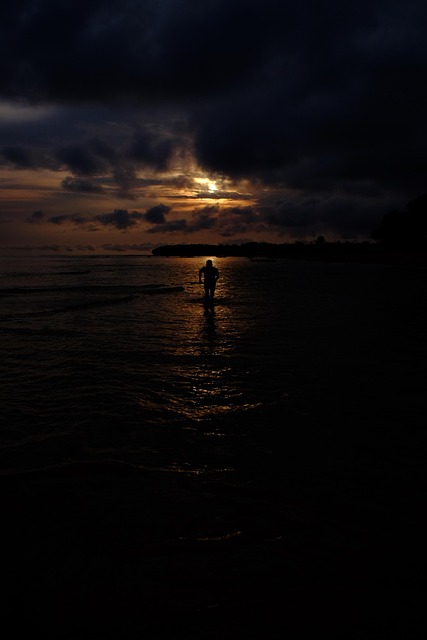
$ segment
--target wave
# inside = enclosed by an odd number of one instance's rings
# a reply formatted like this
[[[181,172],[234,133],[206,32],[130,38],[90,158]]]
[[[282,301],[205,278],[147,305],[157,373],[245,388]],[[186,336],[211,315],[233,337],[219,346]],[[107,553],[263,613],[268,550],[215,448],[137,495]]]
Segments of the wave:
[[[184,287],[178,286],[171,286],[160,284],[155,285],[117,286],[105,286],[73,287],[16,288],[10,295],[18,296],[22,294],[43,293],[66,293],[70,292],[82,294],[114,294],[107,297],[103,296],[97,299],[88,299],[78,302],[49,307],[41,310],[28,311],[24,313],[12,313],[0,315],[0,322],[47,316],[64,313],[122,304],[129,302],[137,298],[141,295],[155,295],[179,292],[184,290]],[[117,296],[118,292],[127,294]],[[0,289],[0,294],[4,292]]]
[[[54,274],[56,275],[80,275],[87,274],[91,273],[90,270],[82,270],[78,271],[59,271]],[[51,275],[53,274],[48,274]]]
[[[65,292],[65,293],[72,292],[105,292],[117,292],[117,290],[129,292],[149,294],[154,293],[163,293],[183,291],[185,287],[163,284],[149,284],[145,285],[82,285],[60,286],[41,286],[33,287],[29,286],[0,288],[0,296],[17,295],[24,295],[36,293]]]
[[[26,319],[28,318],[48,316],[52,315],[96,308],[125,303],[139,297],[135,295],[127,295],[122,297],[97,300],[82,302],[38,311],[34,311],[23,313],[4,315],[0,316],[0,321],[5,322],[12,320]]]

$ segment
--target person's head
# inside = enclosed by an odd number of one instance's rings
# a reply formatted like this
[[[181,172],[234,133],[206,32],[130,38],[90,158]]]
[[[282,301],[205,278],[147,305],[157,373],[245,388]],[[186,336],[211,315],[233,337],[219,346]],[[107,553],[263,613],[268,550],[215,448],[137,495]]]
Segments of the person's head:
[[[212,264],[212,260],[208,259],[206,262],[206,266],[209,267],[211,267],[213,263]]]

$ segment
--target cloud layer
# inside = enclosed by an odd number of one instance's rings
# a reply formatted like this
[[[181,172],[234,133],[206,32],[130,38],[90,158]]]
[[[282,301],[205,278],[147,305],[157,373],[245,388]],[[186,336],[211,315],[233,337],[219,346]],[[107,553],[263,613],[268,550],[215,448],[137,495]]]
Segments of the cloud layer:
[[[270,228],[279,233],[332,228],[351,235],[375,226],[379,215],[427,191],[426,178],[427,47],[426,42],[427,4],[419,0],[313,1],[265,0],[262,4],[240,0],[214,0],[202,3],[195,0],[133,1],[25,0],[0,9],[0,52],[5,63],[0,74],[0,98],[48,110],[31,121],[20,119],[15,123],[0,119],[1,164],[23,170],[46,168],[69,173],[61,182],[65,193],[102,197],[113,188],[116,198],[132,198],[145,170],[164,177],[171,168],[181,162],[181,181],[185,180],[185,160],[190,153],[205,171],[236,181],[247,180],[265,190],[253,206],[234,209],[219,204],[214,212],[201,208],[195,217],[177,218],[164,202],[144,213],[98,215],[96,224],[125,230],[146,221],[149,233],[216,229],[224,237]]]

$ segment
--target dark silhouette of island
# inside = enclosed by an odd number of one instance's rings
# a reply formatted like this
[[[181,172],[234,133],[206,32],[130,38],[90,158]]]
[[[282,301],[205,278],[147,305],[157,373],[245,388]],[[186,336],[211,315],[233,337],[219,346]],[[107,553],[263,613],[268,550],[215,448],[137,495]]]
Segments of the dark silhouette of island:
[[[321,235],[315,242],[309,243],[300,242],[279,244],[259,242],[250,242],[239,245],[235,244],[226,245],[218,244],[179,244],[162,246],[152,250],[153,256],[176,257],[189,257],[214,256],[218,258],[229,257],[245,257],[255,262],[269,262],[280,259],[362,262],[419,263],[427,263],[427,244],[414,243],[413,245],[383,242],[374,243],[369,241],[359,242],[327,242]]]
[[[427,193],[408,203],[404,211],[391,211],[385,215],[380,226],[371,232],[371,239],[359,242],[343,241],[327,241],[324,236],[319,236],[315,241],[309,242],[300,241],[280,243],[250,242],[239,244],[176,244],[160,246],[152,250],[152,254],[156,256],[185,257],[214,256],[218,258],[225,257],[245,257],[258,262],[283,258],[308,260],[399,263],[419,264],[427,262]]]
[[[369,252],[374,245],[367,242],[360,243],[340,242],[330,243],[323,239],[319,239],[313,243],[305,243],[300,241],[292,243],[283,243],[249,242],[241,244],[178,244],[161,246],[152,250],[152,254],[156,256],[185,257],[213,256],[218,257],[246,257],[257,261],[261,261],[282,258],[309,258],[320,254],[324,255],[332,253],[336,254],[352,252],[353,253],[362,251]]]

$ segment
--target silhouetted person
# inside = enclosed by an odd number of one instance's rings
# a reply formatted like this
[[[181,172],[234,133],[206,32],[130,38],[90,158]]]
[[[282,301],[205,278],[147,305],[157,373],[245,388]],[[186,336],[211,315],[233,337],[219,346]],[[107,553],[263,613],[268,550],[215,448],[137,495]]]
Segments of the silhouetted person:
[[[212,260],[207,260],[206,265],[199,270],[199,284],[203,283],[202,282],[202,274],[206,298],[213,298],[215,293],[216,283],[219,278],[219,273],[216,267],[213,266]]]

